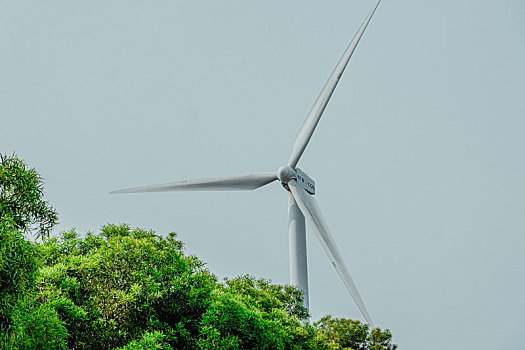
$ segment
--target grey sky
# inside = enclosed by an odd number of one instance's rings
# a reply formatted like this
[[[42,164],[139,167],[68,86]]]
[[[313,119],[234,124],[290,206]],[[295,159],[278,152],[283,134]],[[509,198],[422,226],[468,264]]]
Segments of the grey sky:
[[[107,222],[124,222],[166,233],[174,230],[186,244],[186,251],[202,258],[213,272],[222,277],[248,273],[283,283],[288,282],[287,200],[284,190],[277,184],[247,193],[178,193],[110,196],[109,190],[198,177],[275,170],[288,160],[296,133],[325,80],[374,2],[370,0],[308,2],[300,1],[185,1],[0,1],[0,152],[15,152],[45,176],[47,197],[61,214],[58,231],[76,227],[78,231],[95,230]],[[317,198],[375,323],[392,331],[401,349],[523,349],[525,345],[525,160],[525,2],[520,0],[478,1],[426,0],[384,1],[372,21],[299,164],[317,182]],[[313,235],[309,234],[310,304],[314,320],[326,314],[362,319],[358,311]]]

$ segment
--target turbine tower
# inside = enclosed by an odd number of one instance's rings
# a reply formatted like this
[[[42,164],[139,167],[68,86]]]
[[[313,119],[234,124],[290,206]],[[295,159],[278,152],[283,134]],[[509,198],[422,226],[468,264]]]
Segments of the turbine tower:
[[[353,281],[349,271],[335,242],[322,213],[313,196],[315,192],[315,183],[307,174],[297,167],[299,161],[310,140],[328,102],[365,30],[381,1],[378,0],[368,15],[344,53],[322,90],[311,109],[297,135],[289,161],[275,172],[241,174],[175,182],[157,185],[145,186],[113,191],[112,194],[129,193],[182,191],[210,191],[253,190],[266,185],[278,179],[288,192],[289,236],[290,270],[290,283],[297,286],[302,290],[304,298],[304,306],[309,307],[305,218],[311,228],[317,237],[343,282],[350,293],[366,321],[372,326],[372,321]]]

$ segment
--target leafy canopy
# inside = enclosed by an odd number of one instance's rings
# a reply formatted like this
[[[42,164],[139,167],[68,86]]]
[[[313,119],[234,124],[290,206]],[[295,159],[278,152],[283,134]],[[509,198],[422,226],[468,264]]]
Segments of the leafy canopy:
[[[371,329],[368,325],[357,321],[341,318],[333,318],[330,316],[326,316],[314,324],[316,328],[318,339],[330,350],[341,350],[345,349],[360,350],[395,350],[397,345],[392,344],[392,335],[389,329],[383,331],[378,328]]]
[[[38,258],[37,253],[32,243],[24,239],[23,234],[31,230],[36,225],[38,229],[37,236],[47,236],[57,221],[57,214],[49,204],[43,200],[43,186],[42,179],[35,169],[28,168],[26,164],[15,155],[9,156],[0,154],[0,332],[1,346],[20,329],[19,324],[24,315],[24,304],[27,294],[33,289],[38,267]]]
[[[51,229],[58,221],[58,216],[56,211],[52,208],[48,202],[43,200],[44,189],[43,186],[43,178],[38,174],[34,168],[30,168],[14,154],[9,156],[0,153],[0,218],[9,218],[13,223],[16,228],[20,229],[24,233],[36,230],[36,234],[40,237],[49,235]]]
[[[57,223],[57,213],[43,198],[42,178],[14,155],[1,157],[0,189],[0,350],[33,349],[310,349],[396,350],[389,330],[371,329],[357,321],[325,317],[315,324],[309,323],[307,310],[303,307],[301,291],[291,286],[273,284],[269,281],[248,276],[219,281],[198,258],[184,253],[182,244],[173,233],[164,238],[154,232],[124,225],[106,225],[98,232],[80,236],[73,230],[49,238],[50,229]],[[28,241],[23,236],[37,226],[42,243]]]
[[[34,285],[37,268],[37,254],[32,244],[24,239],[23,235],[17,230],[13,221],[8,218],[0,218],[0,331],[2,335],[11,332],[16,325],[14,317],[19,308],[25,292],[31,289]]]
[[[37,300],[56,311],[67,330],[67,344],[68,348],[100,349],[136,346],[153,343],[178,349],[291,349],[295,348],[314,349],[316,341],[314,328],[305,321],[307,313],[303,306],[300,292],[293,287],[274,285],[266,281],[247,276],[240,277],[220,283],[196,257],[184,255],[181,244],[173,233],[165,239],[151,231],[132,229],[126,225],[107,225],[97,234],[88,233],[83,239],[73,231],[63,233],[60,237],[47,239],[38,247],[44,263],[37,280]]]
[[[369,330],[368,326],[356,321],[326,317],[314,324],[309,323],[307,312],[302,305],[302,295],[295,287],[272,284],[266,280],[243,276],[219,282],[196,257],[184,254],[182,244],[173,233],[164,238],[152,232],[123,225],[107,225],[97,234],[89,233],[83,238],[73,230],[32,245],[40,257],[40,264],[32,290],[26,293],[17,319],[19,326],[5,349],[291,349],[315,349],[394,350],[390,332],[377,329]]]

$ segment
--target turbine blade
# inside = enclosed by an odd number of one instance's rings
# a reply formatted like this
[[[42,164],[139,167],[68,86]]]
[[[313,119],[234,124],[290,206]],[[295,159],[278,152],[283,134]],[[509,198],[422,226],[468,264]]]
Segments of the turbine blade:
[[[293,150],[288,163],[294,169],[308,144],[327,104],[341,77],[353,53],[381,0],[378,0],[376,4],[367,17],[359,29],[330,76],[311,109],[296,137]]]
[[[298,204],[299,208],[306,218],[310,226],[316,235],[329,258],[357,305],[368,324],[373,325],[371,318],[352,279],[349,271],[335,242],[322,213],[315,199],[297,184],[295,180],[290,180],[288,184],[294,198]]]
[[[200,179],[190,180],[147,186],[124,189],[110,192],[111,194],[132,193],[155,192],[184,191],[221,191],[244,190],[253,190],[268,184],[276,180],[277,176],[276,173],[250,173],[246,174],[234,175]]]

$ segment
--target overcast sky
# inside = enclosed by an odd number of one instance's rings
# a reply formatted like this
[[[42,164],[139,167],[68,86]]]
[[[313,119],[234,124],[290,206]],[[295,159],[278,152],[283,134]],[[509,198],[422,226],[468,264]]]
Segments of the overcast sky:
[[[0,153],[15,152],[41,173],[46,181],[46,198],[57,208],[61,220],[54,233],[74,227],[80,232],[97,231],[103,224],[123,222],[165,234],[174,230],[185,243],[187,252],[198,256],[220,277],[251,274],[286,284],[288,277],[287,196],[278,182],[252,192],[228,192],[109,195],[109,190],[187,179],[253,171],[274,171],[288,160],[297,130],[342,52],[373,5],[375,0],[317,1],[0,1]],[[524,0],[384,0],[360,43],[299,165],[316,181],[317,198],[370,313],[377,326],[391,329],[401,349],[521,349],[525,348],[525,4]],[[363,319],[313,234],[308,233],[311,314],[315,320],[326,314]]]

